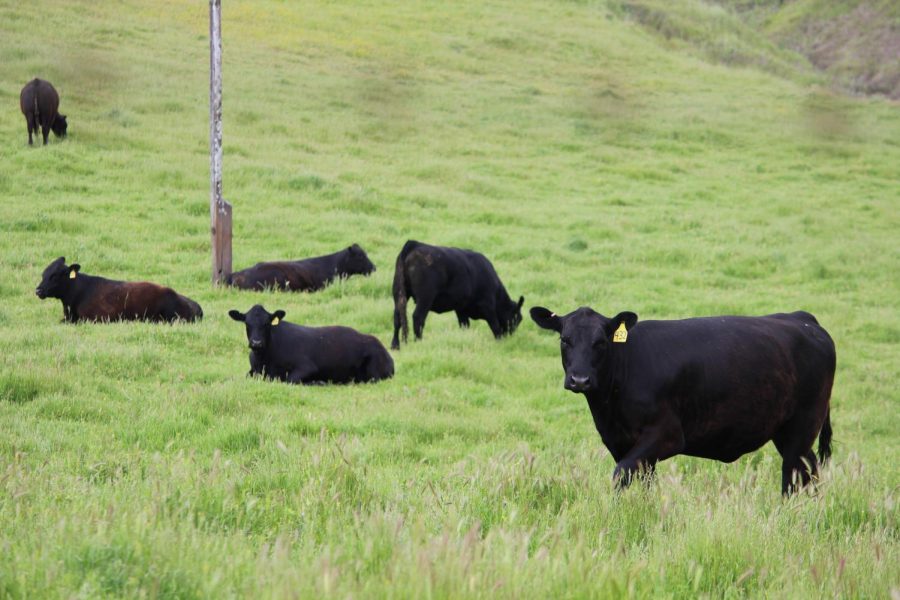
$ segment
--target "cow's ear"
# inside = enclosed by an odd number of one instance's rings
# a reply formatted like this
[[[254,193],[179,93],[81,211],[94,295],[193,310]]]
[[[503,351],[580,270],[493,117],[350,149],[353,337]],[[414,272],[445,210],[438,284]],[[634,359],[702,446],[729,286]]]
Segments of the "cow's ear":
[[[517,309],[520,310],[521,310],[522,307],[524,302],[524,296],[520,296],[520,297],[517,304]]]
[[[285,316],[285,311],[281,310],[277,310],[271,316],[270,321],[271,325],[278,325]]]
[[[358,247],[357,243],[347,247],[348,252],[353,253],[357,252],[358,251]]]
[[[638,316],[634,313],[629,311],[623,311],[611,319],[607,327],[608,334],[613,335],[618,330],[621,325],[624,325],[626,332],[630,330],[638,320]]]
[[[531,317],[538,326],[545,329],[549,329],[557,332],[561,332],[562,324],[561,319],[558,315],[543,307],[532,307],[530,310]]]
[[[70,265],[69,270],[69,277],[70,279],[74,279],[76,278],[76,274],[80,271],[80,264],[75,263],[77,264],[74,264]]]
[[[246,315],[242,313],[237,310],[231,309],[228,314],[231,318],[236,321],[244,322]]]

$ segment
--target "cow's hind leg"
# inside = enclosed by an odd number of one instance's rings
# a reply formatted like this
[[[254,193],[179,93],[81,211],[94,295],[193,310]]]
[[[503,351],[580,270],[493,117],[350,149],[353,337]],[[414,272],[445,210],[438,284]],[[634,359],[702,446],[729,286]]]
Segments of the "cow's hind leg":
[[[416,307],[413,313],[413,325],[414,335],[417,340],[421,340],[423,332],[425,321],[436,297],[432,294],[423,294],[416,298]]]
[[[818,474],[818,462],[812,448],[817,431],[810,431],[809,423],[814,420],[803,413],[799,413],[780,430],[773,439],[775,445],[783,459],[782,466],[782,494],[787,496],[804,487]]]

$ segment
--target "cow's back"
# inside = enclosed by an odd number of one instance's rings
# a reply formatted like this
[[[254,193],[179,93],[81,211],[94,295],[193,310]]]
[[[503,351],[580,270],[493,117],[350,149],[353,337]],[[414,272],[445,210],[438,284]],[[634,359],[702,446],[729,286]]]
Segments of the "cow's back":
[[[766,443],[799,408],[822,401],[822,390],[827,387],[829,392],[834,373],[834,347],[829,336],[807,312],[756,317],[714,317],[669,321],[645,321],[637,323],[629,332],[626,344],[616,344],[619,384],[623,394],[622,405],[626,420],[633,424],[660,408],[674,412],[682,424],[686,446],[684,453],[729,461]]]

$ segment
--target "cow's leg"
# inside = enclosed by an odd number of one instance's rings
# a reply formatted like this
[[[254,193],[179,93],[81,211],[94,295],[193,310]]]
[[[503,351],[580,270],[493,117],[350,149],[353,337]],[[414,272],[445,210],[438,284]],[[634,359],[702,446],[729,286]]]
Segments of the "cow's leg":
[[[465,329],[469,328],[470,324],[469,318],[465,314],[458,310],[457,309],[456,314],[458,321],[459,327]]]
[[[818,476],[818,462],[811,446],[811,442],[807,444],[791,436],[789,432],[780,432],[773,440],[783,460],[782,465],[782,494],[788,496],[809,484],[813,477]],[[803,446],[809,446],[803,450]]]
[[[681,452],[685,445],[684,435],[679,422],[673,415],[665,415],[659,418],[657,422],[643,429],[636,443],[616,465],[613,478],[619,488],[624,488],[631,483],[635,475],[642,471],[652,475],[655,470],[656,463]]]
[[[773,442],[783,459],[782,468],[782,495],[789,495],[807,485],[818,473],[818,463],[812,447],[823,419],[819,415],[820,411],[817,407],[811,410],[798,410],[790,420],[782,426],[773,438]]]
[[[423,332],[425,321],[435,299],[435,294],[431,293],[425,293],[416,298],[416,307],[413,313],[413,325],[414,335],[417,340],[421,340]]]
[[[310,377],[316,373],[317,369],[315,365],[310,361],[306,360],[299,363],[286,374],[285,381],[294,384],[305,384]]]
[[[41,126],[42,132],[41,130],[43,141],[43,145],[47,145],[48,141],[48,137],[50,132],[50,127],[49,123],[45,124],[42,123]]]
[[[36,136],[38,132],[34,117],[33,115],[26,117],[26,124],[28,132],[28,144],[33,146],[33,142],[32,131]]]

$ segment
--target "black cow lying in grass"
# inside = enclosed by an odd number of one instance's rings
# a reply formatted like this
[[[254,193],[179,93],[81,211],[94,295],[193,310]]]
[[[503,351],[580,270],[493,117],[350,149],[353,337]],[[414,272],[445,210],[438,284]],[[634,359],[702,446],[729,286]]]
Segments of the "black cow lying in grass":
[[[487,321],[492,332],[496,338],[513,333],[521,321],[521,307],[525,299],[521,296],[517,302],[511,300],[492,264],[484,255],[470,250],[428,245],[412,240],[406,242],[397,259],[393,284],[394,312],[394,330],[391,348],[400,348],[399,333],[402,328],[403,341],[407,343],[408,333],[406,306],[409,298],[417,301],[413,316],[415,339],[421,339],[426,318],[429,311],[440,313],[455,311],[460,327],[468,328],[470,319],[482,319]]]
[[[338,277],[349,277],[357,274],[368,275],[377,270],[363,249],[356,243],[345,249],[332,254],[294,261],[261,262],[249,268],[232,274],[228,281],[230,285],[241,289],[260,290],[271,288],[294,291],[316,291],[325,287]]]
[[[97,321],[142,320],[152,321],[201,320],[203,313],[199,304],[167,287],[147,282],[127,282],[111,280],[81,273],[79,264],[65,265],[65,257],[59,257],[44,270],[41,282],[34,291],[41,300],[49,297],[60,299],[63,305],[65,320],[73,323],[80,320]]]
[[[832,339],[811,314],[802,312],[755,317],[728,316],[668,321],[637,321],[637,315],[626,311],[610,319],[585,306],[563,317],[537,306],[531,309],[532,319],[541,327],[559,332],[566,389],[585,395],[599,434],[616,462],[614,476],[620,485],[626,485],[640,468],[652,472],[658,461],[680,454],[731,462],[772,440],[782,457],[782,492],[787,495],[817,475],[817,460],[811,446],[819,436],[819,459],[824,462],[831,453],[830,397],[837,359]]]
[[[296,384],[370,382],[393,377],[394,365],[391,356],[377,338],[360,333],[350,328],[337,326],[312,328],[282,321],[286,313],[282,309],[270,314],[260,305],[255,305],[246,314],[235,310],[228,311],[231,318],[245,323],[250,350],[250,376],[257,375]]]
[[[67,133],[67,125],[66,116],[58,113],[59,99],[58,93],[49,82],[36,78],[24,86],[20,94],[20,108],[26,119],[29,145],[33,144],[33,133],[35,137],[39,132],[39,126],[42,130],[43,144],[47,144],[49,133],[51,129],[57,137],[65,137]]]

